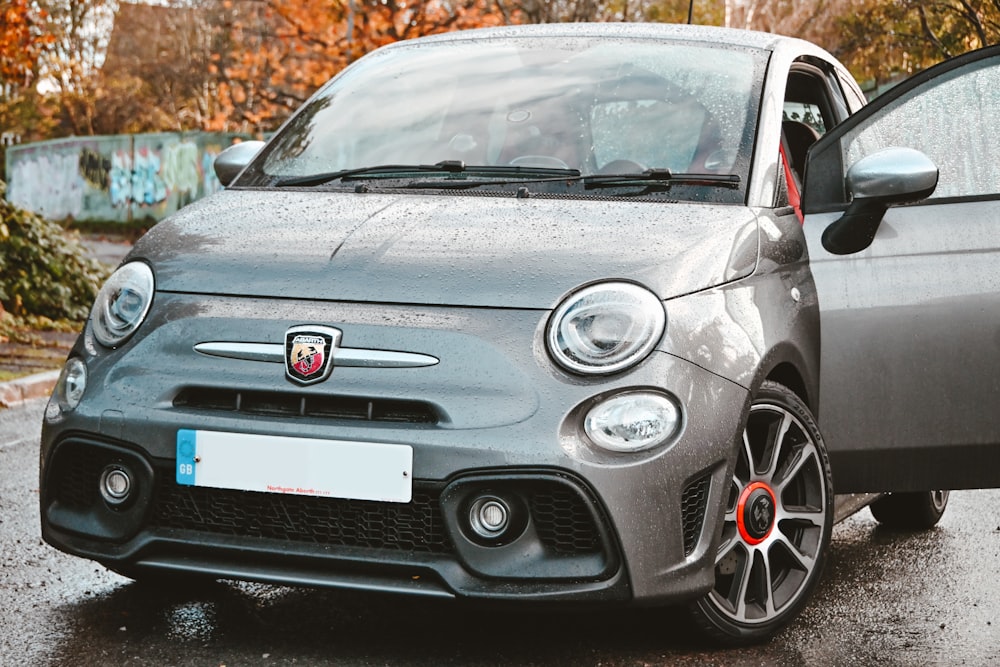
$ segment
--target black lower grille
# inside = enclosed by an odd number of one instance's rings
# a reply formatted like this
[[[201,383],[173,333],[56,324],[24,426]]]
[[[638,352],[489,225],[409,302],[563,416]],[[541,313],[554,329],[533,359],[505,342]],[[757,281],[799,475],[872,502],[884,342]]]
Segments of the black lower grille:
[[[412,502],[405,504],[361,501],[180,486],[160,475],[157,485],[151,524],[156,527],[192,530],[232,536],[266,538],[339,546],[361,547],[430,553],[451,553],[452,547],[446,534],[437,499],[437,494],[414,491]]]
[[[406,504],[349,500],[181,486],[161,473],[156,486],[151,523],[153,527],[192,530],[232,536],[268,538],[337,546],[361,547],[442,554],[452,553],[453,547],[447,535],[436,490],[415,491],[411,502]],[[576,494],[559,490],[539,491],[531,494],[530,503],[532,519],[542,542],[559,554],[590,554],[602,551],[599,535],[591,514]]]
[[[91,513],[108,512],[98,492],[100,474],[106,465],[127,459],[141,485],[153,477],[147,528],[184,530],[242,538],[272,539],[311,544],[450,555],[456,553],[446,528],[441,499],[442,485],[415,482],[410,503],[390,503],[255,492],[177,485],[172,467],[160,467],[143,472],[140,462],[146,460],[137,452],[89,441],[68,441],[58,448],[46,483],[53,501],[74,512],[74,522]],[[560,557],[589,556],[603,552],[602,533],[587,496],[562,483],[546,479],[522,478],[513,474],[504,483],[525,502],[541,545]],[[141,529],[146,511],[135,515],[135,531]],[[703,511],[696,513],[700,522]]]
[[[173,402],[176,407],[276,417],[310,417],[339,420],[357,420],[383,422],[425,424],[436,424],[440,419],[431,405],[418,401],[386,399],[377,399],[278,392],[244,391],[210,387],[189,387],[180,392]]]
[[[682,517],[684,552],[686,556],[690,555],[696,546],[701,532],[708,500],[708,494],[710,486],[710,477],[705,476],[687,485],[682,493]]]

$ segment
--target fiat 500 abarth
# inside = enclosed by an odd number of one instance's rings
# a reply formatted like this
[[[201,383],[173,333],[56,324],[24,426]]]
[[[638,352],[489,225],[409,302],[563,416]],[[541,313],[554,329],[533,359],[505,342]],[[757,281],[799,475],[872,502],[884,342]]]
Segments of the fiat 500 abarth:
[[[391,45],[357,61],[320,90],[267,143],[236,144],[215,162],[227,190],[184,209],[142,237],[103,288],[46,409],[41,454],[41,530],[48,543],[134,578],[174,573],[478,600],[686,604],[700,628],[721,642],[767,639],[799,612],[820,575],[834,516],[834,492],[881,492],[875,515],[890,523],[932,526],[944,508],[944,490],[1000,484],[997,333],[1000,328],[1000,145],[984,127],[1000,108],[999,50],[980,51],[930,70],[868,106],[848,72],[822,49],[792,38],[720,29],[646,25],[553,25],[455,33]]]

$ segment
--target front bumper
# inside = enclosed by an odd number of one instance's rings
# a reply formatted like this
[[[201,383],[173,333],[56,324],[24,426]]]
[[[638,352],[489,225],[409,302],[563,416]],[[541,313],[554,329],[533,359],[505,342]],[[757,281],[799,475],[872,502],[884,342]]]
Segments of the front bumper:
[[[102,351],[85,331],[74,352],[87,363],[90,379],[84,399],[75,411],[63,415],[51,404],[43,430],[41,486],[42,533],[49,544],[129,574],[168,569],[285,584],[320,585],[453,597],[512,599],[674,601],[703,594],[713,581],[714,539],[728,492],[729,462],[741,430],[747,390],[670,354],[658,351],[633,371],[606,378],[579,378],[560,372],[547,358],[542,340],[545,313],[538,311],[425,308],[261,301],[158,294],[154,311],[138,337],[117,351]],[[180,428],[403,444],[413,447],[414,499],[409,503],[385,503],[180,486],[173,479],[177,434]],[[331,380],[305,388],[289,382],[277,364],[213,357],[194,352],[194,344],[211,341],[281,341],[286,328],[301,324],[304,311],[310,320],[342,329],[345,344],[434,355],[441,363],[424,369],[336,368]],[[659,388],[670,392],[683,407],[684,429],[672,443],[637,454],[611,454],[590,444],[580,428],[584,411],[598,398],[634,388]],[[466,527],[469,504],[486,493],[505,497],[520,516],[516,539],[484,544]],[[96,492],[100,474],[110,464],[136,471],[135,493],[127,504],[111,506]]]

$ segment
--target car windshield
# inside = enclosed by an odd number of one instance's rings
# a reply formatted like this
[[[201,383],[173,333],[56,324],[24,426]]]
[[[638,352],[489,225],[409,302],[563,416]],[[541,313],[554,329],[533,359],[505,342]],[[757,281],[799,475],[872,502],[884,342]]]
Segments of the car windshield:
[[[472,39],[399,45],[367,56],[319,91],[272,140],[236,186],[356,186],[358,179],[379,181],[374,187],[405,187],[413,181],[423,188],[434,188],[434,182],[473,181],[468,187],[488,188],[498,183],[564,181],[559,187],[581,194],[636,197],[651,196],[741,202],[750,162],[764,58],[758,51],[701,44],[658,40],[535,37],[512,39]],[[579,178],[570,184],[565,177],[631,174],[621,181]],[[725,179],[684,178],[692,174],[721,176]],[[652,178],[634,177],[648,170]]]

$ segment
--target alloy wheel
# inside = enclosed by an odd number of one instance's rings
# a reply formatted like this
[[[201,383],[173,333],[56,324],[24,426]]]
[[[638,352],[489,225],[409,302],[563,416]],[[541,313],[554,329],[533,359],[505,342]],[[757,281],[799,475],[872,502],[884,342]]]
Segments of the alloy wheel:
[[[763,640],[773,634],[798,613],[818,579],[831,533],[833,506],[828,457],[817,427],[804,404],[785,387],[766,382],[759,396],[752,402],[729,490],[720,545],[717,553],[714,588],[695,605],[696,617],[714,638],[739,643]]]

